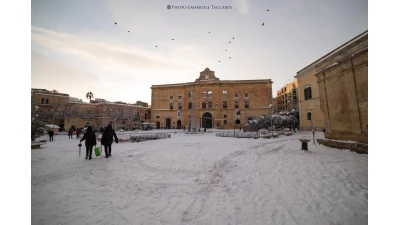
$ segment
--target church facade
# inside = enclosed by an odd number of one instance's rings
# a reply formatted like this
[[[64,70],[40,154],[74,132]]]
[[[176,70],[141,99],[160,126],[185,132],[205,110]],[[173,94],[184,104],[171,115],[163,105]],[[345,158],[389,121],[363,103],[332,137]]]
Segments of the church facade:
[[[251,80],[221,80],[215,76],[215,72],[206,68],[194,82],[179,83],[175,84],[152,85],[151,90],[151,121],[156,124],[156,128],[175,129],[190,128],[194,127],[209,128],[237,129],[241,128],[252,119],[257,118],[262,115],[270,115],[273,111],[268,107],[272,102],[272,81],[269,79]]]

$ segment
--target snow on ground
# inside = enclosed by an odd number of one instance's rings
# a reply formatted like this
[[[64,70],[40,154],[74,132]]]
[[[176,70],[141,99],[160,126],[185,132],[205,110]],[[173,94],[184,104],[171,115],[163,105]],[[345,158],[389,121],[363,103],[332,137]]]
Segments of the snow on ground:
[[[346,150],[338,150],[309,142],[309,152],[301,151],[300,137],[311,137],[311,132],[300,132],[291,136],[282,136],[272,139],[255,139],[215,137],[215,133],[209,134],[186,135],[181,132],[171,136],[171,138],[137,143],[113,143],[112,158],[96,157],[89,161],[84,159],[84,149],[82,156],[78,158],[78,139],[68,139],[68,135],[56,135],[53,142],[47,143],[40,149],[31,151],[32,178],[31,189],[32,224],[219,224],[353,224],[368,224],[368,155],[362,155]]]

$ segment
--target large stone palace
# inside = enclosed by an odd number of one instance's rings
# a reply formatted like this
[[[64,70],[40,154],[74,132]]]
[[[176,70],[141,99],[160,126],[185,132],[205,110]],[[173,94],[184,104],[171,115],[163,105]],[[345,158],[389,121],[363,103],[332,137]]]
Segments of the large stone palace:
[[[215,76],[215,72],[206,68],[194,82],[172,84],[156,85],[152,85],[151,104],[151,121],[156,124],[157,128],[175,129],[196,127],[233,129],[241,127],[249,121],[262,115],[268,115],[272,113],[269,106],[272,102],[272,81],[269,79],[253,80],[221,80]]]

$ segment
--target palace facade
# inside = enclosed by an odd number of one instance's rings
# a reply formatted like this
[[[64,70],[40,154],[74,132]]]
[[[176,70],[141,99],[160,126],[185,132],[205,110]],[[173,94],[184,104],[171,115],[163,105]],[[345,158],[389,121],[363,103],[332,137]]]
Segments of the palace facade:
[[[70,97],[69,94],[61,93],[54,91],[49,91],[45,89],[37,89],[31,88],[31,115],[32,119],[38,119],[48,124],[53,124],[58,125],[61,129],[78,128],[82,128],[90,125],[96,128],[104,127],[111,123],[114,129],[118,130],[120,129],[131,130],[138,127],[142,122],[150,122],[151,115],[150,108],[147,103],[138,101],[136,104],[128,104],[124,102],[110,102],[103,99],[96,99],[92,100],[88,103],[84,102],[80,99]]]
[[[249,121],[262,115],[270,115],[272,112],[269,106],[272,102],[272,81],[269,79],[255,80],[221,80],[215,76],[215,72],[206,68],[194,82],[158,85],[152,85],[151,101],[151,119],[152,123],[156,123],[156,128],[176,129],[180,129],[184,126],[186,129],[194,127],[211,128],[218,128],[230,129],[243,127]]]

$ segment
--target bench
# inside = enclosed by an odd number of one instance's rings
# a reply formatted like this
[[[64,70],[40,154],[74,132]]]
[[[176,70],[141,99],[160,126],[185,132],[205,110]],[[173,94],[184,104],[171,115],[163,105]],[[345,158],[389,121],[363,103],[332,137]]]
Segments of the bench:
[[[302,143],[302,145],[301,150],[308,151],[308,141],[309,143],[310,139],[299,139]]]

